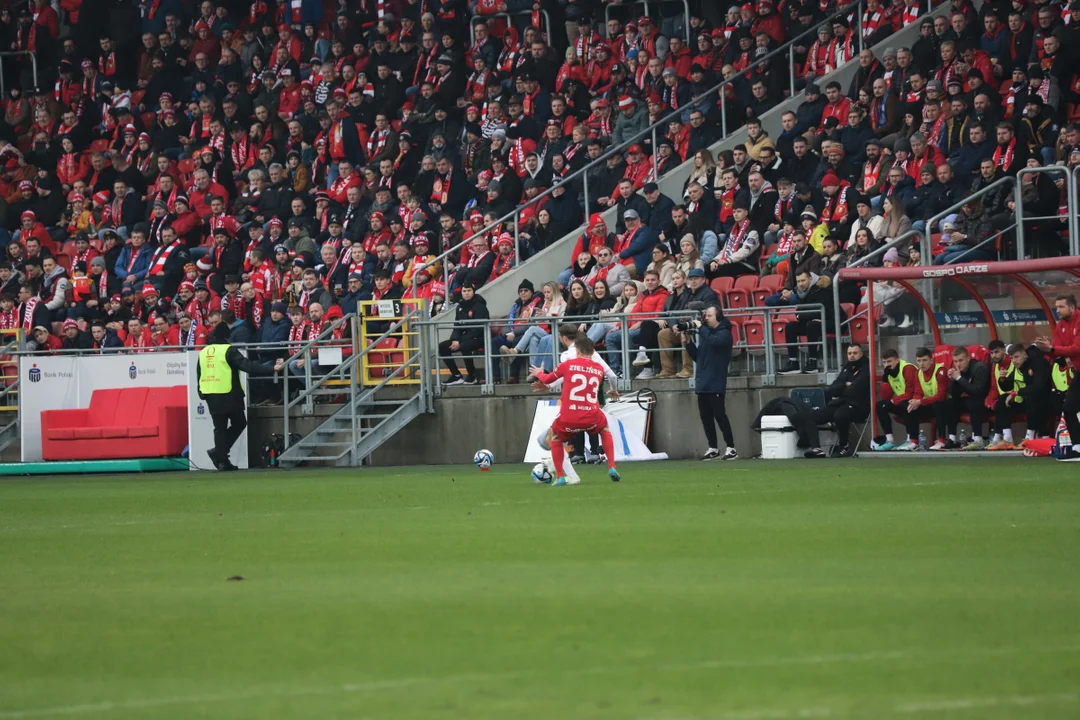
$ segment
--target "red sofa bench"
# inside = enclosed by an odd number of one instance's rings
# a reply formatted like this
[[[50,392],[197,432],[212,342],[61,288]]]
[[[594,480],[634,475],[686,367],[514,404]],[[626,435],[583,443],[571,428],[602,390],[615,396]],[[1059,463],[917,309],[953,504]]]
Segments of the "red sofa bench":
[[[44,460],[87,460],[179,456],[188,444],[187,386],[150,388],[146,387],[103,389],[93,391],[89,408],[44,411],[41,415],[42,455]]]

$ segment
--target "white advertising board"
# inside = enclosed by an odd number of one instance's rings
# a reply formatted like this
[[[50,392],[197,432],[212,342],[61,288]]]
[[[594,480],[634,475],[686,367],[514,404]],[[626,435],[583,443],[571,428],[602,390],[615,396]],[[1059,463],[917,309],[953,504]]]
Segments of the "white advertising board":
[[[46,410],[69,409],[85,407],[89,404],[80,404],[79,384],[77,367],[78,357],[37,357],[19,356],[19,422],[22,462],[38,462],[42,460],[41,413]]]
[[[633,401],[609,402],[604,409],[613,436],[616,454],[616,461],[630,461],[667,459],[667,453],[654,453],[647,448],[644,441],[648,425],[648,411]],[[537,463],[550,454],[537,443],[536,438],[544,429],[549,428],[558,415],[559,402],[556,398],[536,401],[533,421],[523,462],[528,463]]]

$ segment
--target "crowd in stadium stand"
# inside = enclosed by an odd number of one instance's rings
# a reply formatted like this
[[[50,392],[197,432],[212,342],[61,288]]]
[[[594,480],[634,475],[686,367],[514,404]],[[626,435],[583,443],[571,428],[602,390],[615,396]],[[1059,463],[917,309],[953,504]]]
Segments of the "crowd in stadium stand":
[[[759,276],[769,305],[831,304],[835,273],[991,182],[1030,163],[1080,164],[1080,82],[1074,70],[1080,6],[954,0],[947,14],[921,20],[921,35],[911,47],[869,50],[928,10],[918,0],[868,1],[860,15],[829,2],[760,0],[716,12],[704,2],[661,5],[661,15],[633,17],[622,7],[593,0],[530,3],[519,0],[363,0],[357,3],[285,2],[113,2],[84,14],[79,0],[61,2],[63,16],[42,0],[31,5],[0,11],[0,31],[14,49],[36,53],[38,86],[26,56],[3,61],[8,90],[0,133],[0,328],[22,328],[37,350],[129,348],[136,352],[204,343],[215,312],[231,320],[235,342],[275,339],[298,347],[368,300],[422,298],[436,311],[456,305],[458,318],[482,311],[483,296],[469,293],[585,224],[561,276],[525,281],[498,342],[511,359],[508,380],[519,377],[527,354],[539,360],[551,343],[550,329],[517,327],[526,316],[637,312],[639,319],[625,331],[608,322],[581,322],[621,370],[619,347],[630,346],[645,377],[690,374],[663,314],[692,302],[725,303],[730,281]],[[924,258],[907,242],[870,262],[905,264],[1009,256],[1014,195],[986,194],[934,226],[935,258]],[[1024,177],[1022,200],[1030,217],[1064,213],[1064,183],[1046,173]],[[1059,220],[1042,220],[1027,228],[1028,247],[1043,255],[1063,252]],[[588,171],[589,198],[575,172],[674,111],[654,149],[647,134]],[[757,118],[786,99],[791,81],[805,95],[772,138]],[[656,182],[686,159],[694,166],[681,195],[665,197]],[[792,45],[794,79],[784,58],[754,63],[839,10],[835,21]],[[800,313],[795,337],[834,332],[830,310],[820,319]],[[521,212],[518,242],[511,221],[477,232],[548,189],[553,192]],[[898,298],[883,322],[908,327],[917,313]],[[749,139],[714,156],[710,149],[727,132],[746,126]],[[848,61],[859,65],[848,87],[818,80]],[[864,288],[841,282],[841,302],[857,306]],[[466,241],[446,258],[450,283],[436,257]],[[812,370],[792,355],[788,371]],[[722,99],[710,89],[726,77]],[[599,216],[615,207],[613,227]]]

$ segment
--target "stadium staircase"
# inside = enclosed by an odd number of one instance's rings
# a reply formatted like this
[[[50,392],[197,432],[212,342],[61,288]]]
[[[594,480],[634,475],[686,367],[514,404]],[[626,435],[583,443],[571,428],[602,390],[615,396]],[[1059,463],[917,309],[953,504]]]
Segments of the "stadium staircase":
[[[422,413],[434,411],[431,373],[425,371],[426,365],[419,343],[419,332],[412,328],[412,323],[423,319],[423,309],[413,309],[392,323],[385,333],[369,341],[365,338],[363,350],[355,345],[342,361],[321,377],[309,377],[303,390],[287,401],[284,408],[286,449],[277,460],[281,467],[290,468],[302,465],[359,466],[384,443]],[[310,413],[315,402],[342,402],[342,406],[306,436],[300,437],[290,433],[290,415],[294,408]],[[326,330],[323,335],[300,348],[289,358],[289,362],[306,358],[308,366],[314,346],[325,347],[335,324]],[[348,316],[338,323],[351,321],[355,330],[360,324],[355,316]],[[360,333],[354,331],[353,336],[359,342]]]

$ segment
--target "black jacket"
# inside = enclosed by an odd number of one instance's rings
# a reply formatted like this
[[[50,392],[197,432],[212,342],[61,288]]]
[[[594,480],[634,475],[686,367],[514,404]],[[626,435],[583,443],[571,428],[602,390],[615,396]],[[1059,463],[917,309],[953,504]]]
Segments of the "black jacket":
[[[458,303],[455,314],[455,326],[450,336],[450,340],[462,343],[478,343],[482,346],[484,333],[486,332],[486,327],[482,325],[462,325],[456,324],[468,321],[489,319],[489,314],[485,299],[478,294],[474,294],[473,298],[468,301],[463,300]]]
[[[1051,387],[1051,365],[1037,348],[1028,348],[1028,360],[1018,369],[1024,380],[1024,386],[1017,391],[1018,396],[1026,400],[1031,399],[1045,400],[1049,398]],[[1010,392],[1014,389],[1014,382],[1012,372],[1000,381],[1001,389]]]
[[[986,397],[989,391],[990,383],[990,369],[986,363],[972,359],[968,365],[967,369],[960,373],[959,377],[951,381],[949,393],[952,398],[960,397],[965,395],[977,399],[982,399]]]
[[[262,364],[248,359],[236,348],[229,345],[226,351],[225,360],[231,370],[232,378],[232,387],[230,392],[225,394],[205,394],[199,388],[199,397],[207,401],[211,414],[227,411],[236,404],[243,405],[244,391],[238,374],[242,371],[253,376],[262,376],[267,377],[275,374],[272,366]],[[201,360],[197,365],[197,383],[201,376]]]
[[[847,406],[855,410],[857,417],[863,418],[869,415],[870,409],[870,391],[871,373],[867,357],[865,355],[857,361],[845,363],[841,371],[836,378],[825,390],[826,395],[829,406]]]
[[[685,348],[695,363],[695,393],[700,394],[725,394],[733,344],[733,339],[730,322],[723,317],[715,329],[703,324]]]

